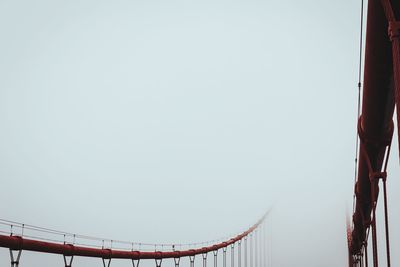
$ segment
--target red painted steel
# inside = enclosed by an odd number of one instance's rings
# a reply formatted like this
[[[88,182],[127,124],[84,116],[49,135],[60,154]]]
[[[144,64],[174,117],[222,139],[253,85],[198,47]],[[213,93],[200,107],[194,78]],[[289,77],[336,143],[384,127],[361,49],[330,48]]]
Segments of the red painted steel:
[[[355,186],[356,202],[355,211],[353,215],[353,229],[350,242],[350,251],[353,256],[361,251],[366,237],[367,230],[371,224],[371,213],[373,209],[373,202],[377,199],[379,191],[378,184],[378,180],[374,178],[373,173],[380,172],[383,164],[386,146],[390,144],[393,132],[393,118],[395,103],[393,80],[393,67],[391,43],[388,34],[388,22],[386,17],[380,0],[369,0],[368,5],[367,30],[366,41],[362,114],[359,120],[358,130],[361,144],[359,154],[358,171],[357,182]],[[400,13],[400,0],[396,0],[391,3],[396,11]]]
[[[157,251],[153,252],[137,251],[130,251],[107,249],[92,248],[90,247],[75,246],[71,244],[63,244],[39,241],[25,238],[18,236],[12,236],[0,235],[0,247],[4,247],[16,250],[24,250],[63,255],[72,256],[93,257],[111,259],[111,258],[128,259],[132,259],[136,260],[141,259],[154,259],[175,258],[191,256],[211,252],[226,247],[242,239],[256,229],[265,219],[267,215],[266,214],[254,225],[241,234],[224,242],[201,248],[181,251]]]

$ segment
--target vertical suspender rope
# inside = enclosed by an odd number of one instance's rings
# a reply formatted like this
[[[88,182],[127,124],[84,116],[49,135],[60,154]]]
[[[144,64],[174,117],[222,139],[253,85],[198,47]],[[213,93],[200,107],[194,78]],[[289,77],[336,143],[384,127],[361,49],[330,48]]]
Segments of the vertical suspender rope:
[[[247,267],[247,242],[248,236],[245,236],[244,239],[244,267]]]
[[[72,267],[72,264],[74,256],[73,255],[68,258],[68,256],[64,255],[63,256],[65,267]]]
[[[381,176],[380,177],[382,180],[384,192],[384,208],[385,228],[386,246],[387,266],[389,267],[391,266],[390,253],[390,246],[389,233],[388,216],[387,195],[387,190],[386,186],[387,174],[386,170],[387,170],[388,159],[390,154],[391,147],[390,143],[385,152],[386,152],[385,161],[383,171]]]
[[[372,230],[372,241],[373,255],[373,259],[374,267],[378,267],[378,259],[377,244],[376,221],[376,202],[374,201],[375,203],[373,203],[374,207],[373,208],[373,216],[371,224]],[[375,192],[375,187],[374,183],[371,184],[372,192]]]
[[[214,252],[213,250],[214,260],[214,267],[217,267],[217,263],[218,257],[217,259],[218,251],[219,250],[215,250]]]
[[[264,263],[263,256],[264,256],[263,249],[263,237],[262,224],[259,226],[260,230],[260,237],[259,235],[260,242],[259,240],[260,246],[260,266],[263,267],[264,267]]]
[[[234,261],[235,263],[234,256],[234,244],[235,243],[231,244],[231,267],[234,267]]]
[[[238,243],[238,267],[241,267],[242,260],[241,259],[241,244],[242,240],[239,240]]]
[[[102,257],[103,267],[110,267],[111,262],[111,258],[107,259],[103,258]]]
[[[393,70],[393,76],[395,93],[396,113],[397,117],[398,135],[398,140],[400,141],[400,91],[400,21],[397,21],[391,2],[388,0],[381,0],[382,5],[389,25],[388,31],[388,35],[392,44]],[[384,194],[385,223],[386,232],[387,260],[388,266],[390,266],[390,256],[388,220],[387,196],[386,185],[386,176],[383,180]],[[389,145],[388,151],[391,149]],[[387,155],[388,158],[389,151]],[[387,165],[387,158],[386,162]]]
[[[260,242],[259,240],[260,246],[259,252],[260,254],[260,267],[264,267],[263,254],[263,240],[262,229],[262,225],[260,225],[260,234],[259,238]]]
[[[385,228],[386,246],[387,266],[390,267],[390,253],[389,236],[388,219],[387,198],[387,194],[385,189],[386,185],[387,169],[388,160],[390,152],[390,142],[388,142],[384,157],[384,163],[383,170],[378,172],[373,169],[369,157],[366,151],[363,155],[366,159],[367,165],[369,170],[370,182],[371,186],[372,210],[372,219],[371,223],[372,231],[373,260],[373,266],[378,267],[378,256],[376,220],[376,216],[377,198],[379,186],[379,180],[382,179],[384,188],[384,201],[386,205],[384,206],[385,220]]]
[[[357,122],[360,118],[361,108],[361,94],[362,82],[361,84],[362,69],[363,35],[364,13],[364,0],[361,0],[360,17],[360,24],[359,47],[359,51],[358,74],[358,80],[357,87],[358,91],[357,104]],[[357,129],[356,130],[356,143],[355,147],[354,170],[354,184],[356,184],[357,180],[357,172],[359,144],[359,137]],[[353,201],[352,212],[354,215],[355,211],[356,199],[356,194],[355,189],[353,195]],[[353,266],[354,264],[355,259],[353,256]],[[352,243],[349,243],[349,252],[350,250],[350,244]]]
[[[254,267],[253,264],[253,233],[251,233],[250,236],[250,241],[249,239],[250,245],[250,267]]]
[[[387,199],[387,195],[386,180],[386,176],[383,180],[384,198],[384,207],[385,225],[386,243],[387,261],[388,267],[390,267],[390,250],[389,233],[388,216]]]
[[[223,247],[223,267],[226,267],[226,254],[227,248],[225,247]]]
[[[18,267],[19,265],[20,258],[21,256],[22,250],[15,250],[9,249],[10,256],[11,260],[11,267]],[[14,255],[14,251],[18,252],[17,253],[16,258]]]
[[[364,262],[364,255],[362,250],[361,249],[360,258],[360,267],[362,267]]]
[[[258,227],[260,227],[260,238],[259,236],[260,242],[259,240],[260,244],[260,266],[263,267],[264,267],[264,263],[263,258],[264,255],[263,250],[263,231],[262,224]]]
[[[258,229],[255,229],[254,241],[255,245],[255,267],[258,267]]]
[[[361,93],[362,85],[361,81],[362,71],[362,62],[363,40],[363,32],[364,10],[364,0],[361,0],[360,21],[360,28],[359,49],[359,53],[358,74],[358,81],[357,86],[358,90],[357,107],[357,122],[360,117],[361,109]],[[359,148],[359,138],[357,128],[356,131],[356,135],[355,162],[354,179],[354,183],[356,183],[357,175],[358,154]],[[355,200],[356,196],[354,192],[353,197],[353,214],[355,211]]]
[[[203,267],[207,267],[207,253],[203,253],[202,255],[203,261]]]
[[[268,227],[268,233],[269,233],[267,241],[268,241],[267,243],[268,249],[267,247],[268,251],[268,264],[269,262],[268,266],[271,267],[272,267],[272,232],[273,234],[271,227],[271,222]]]
[[[266,227],[266,222],[264,221],[262,225],[262,238],[261,236],[262,242],[262,248],[263,262],[262,267],[267,267],[267,262],[266,245],[266,232],[265,225]]]
[[[195,255],[191,256],[189,256],[190,262],[190,267],[194,267]]]
[[[386,245],[387,265],[389,267],[391,266],[390,253],[390,247],[389,232],[388,215],[387,196],[387,189],[386,185],[387,175],[386,169],[387,170],[388,159],[390,154],[391,147],[390,143],[387,148],[385,161],[384,170],[382,178],[384,193],[384,207],[385,227]]]
[[[180,261],[180,257],[175,257],[174,259],[175,267],[179,267]]]
[[[133,267],[139,267],[140,260],[138,259],[136,264],[134,259],[132,259],[132,263]]]
[[[265,254],[264,252],[265,248],[265,244],[264,240],[265,242],[264,235],[265,235],[264,230],[264,222],[263,222],[260,227],[261,231],[260,237],[261,247],[260,245],[261,249],[260,247],[261,255],[261,267],[265,267]]]
[[[362,155],[367,163],[368,170],[369,174],[370,186],[370,193],[372,201],[372,216],[371,223],[370,227],[372,228],[372,247],[373,261],[373,265],[374,267],[378,267],[378,261],[377,240],[376,218],[376,207],[377,201],[376,196],[378,185],[376,181],[375,175],[377,174],[372,167],[368,154],[365,149],[363,149],[364,153]],[[363,143],[360,144],[363,145]]]
[[[261,238],[260,233],[261,235],[260,229],[260,225],[257,230],[257,242],[258,250],[257,248],[258,258],[258,266],[261,267]]]
[[[162,258],[158,259],[155,259],[156,267],[161,267],[162,262]]]

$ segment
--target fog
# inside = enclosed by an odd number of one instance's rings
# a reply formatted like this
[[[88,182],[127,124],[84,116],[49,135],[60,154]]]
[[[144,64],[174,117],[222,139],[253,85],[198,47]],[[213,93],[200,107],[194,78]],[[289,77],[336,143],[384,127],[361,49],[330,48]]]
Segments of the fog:
[[[270,247],[271,266],[343,266],[347,263],[346,214],[350,214],[352,205],[356,128],[359,19],[360,1],[268,1],[250,0],[156,1],[16,1],[0,0],[0,203],[0,218],[87,235],[142,242],[184,243],[216,239],[238,233],[253,224],[266,210],[271,209],[266,224]],[[396,210],[399,191],[398,145],[394,143],[390,160],[388,180],[393,266],[399,266],[400,229],[394,228],[400,221],[400,215]],[[62,256],[23,252],[20,266],[63,266]],[[73,266],[101,266],[101,260],[78,258]],[[0,247],[0,267],[9,264],[8,250]],[[130,266],[130,261],[120,261],[118,266]]]

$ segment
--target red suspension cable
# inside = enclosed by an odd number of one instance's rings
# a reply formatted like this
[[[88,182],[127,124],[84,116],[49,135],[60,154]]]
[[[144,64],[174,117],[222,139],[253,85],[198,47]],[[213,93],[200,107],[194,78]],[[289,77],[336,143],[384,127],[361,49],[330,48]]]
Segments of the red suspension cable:
[[[0,247],[4,247],[19,251],[24,250],[63,255],[68,256],[72,256],[95,257],[105,259],[112,259],[116,258],[137,260],[142,259],[162,259],[169,258],[192,257],[194,261],[194,255],[204,254],[218,250],[222,248],[226,249],[229,246],[234,244],[248,235],[258,228],[260,224],[264,221],[268,213],[267,213],[255,224],[246,231],[228,240],[208,246],[200,248],[178,251],[156,251],[152,252],[144,251],[133,251],[102,248],[87,247],[64,243],[58,243],[43,241],[28,239],[24,237],[12,235],[0,235]]]

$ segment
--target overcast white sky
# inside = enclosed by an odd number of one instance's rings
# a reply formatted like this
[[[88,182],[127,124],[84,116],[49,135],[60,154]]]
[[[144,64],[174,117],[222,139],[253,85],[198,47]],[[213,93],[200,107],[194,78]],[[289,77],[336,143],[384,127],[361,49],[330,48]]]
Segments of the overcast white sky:
[[[269,207],[273,207],[268,221],[271,234],[272,266],[344,266],[346,262],[345,213],[352,208],[356,114],[356,91],[359,29],[359,1],[296,0],[280,1],[261,0],[81,1],[0,1],[0,217],[76,233],[145,242],[187,242],[214,239],[241,231],[257,220]],[[389,177],[393,254],[393,266],[399,266],[400,229],[394,227],[400,223],[400,215],[395,208],[399,192],[398,169],[397,149],[393,149]],[[62,257],[24,252],[20,266],[62,266]],[[100,260],[77,259],[75,266],[100,266]],[[8,250],[0,248],[0,266],[9,264]]]

